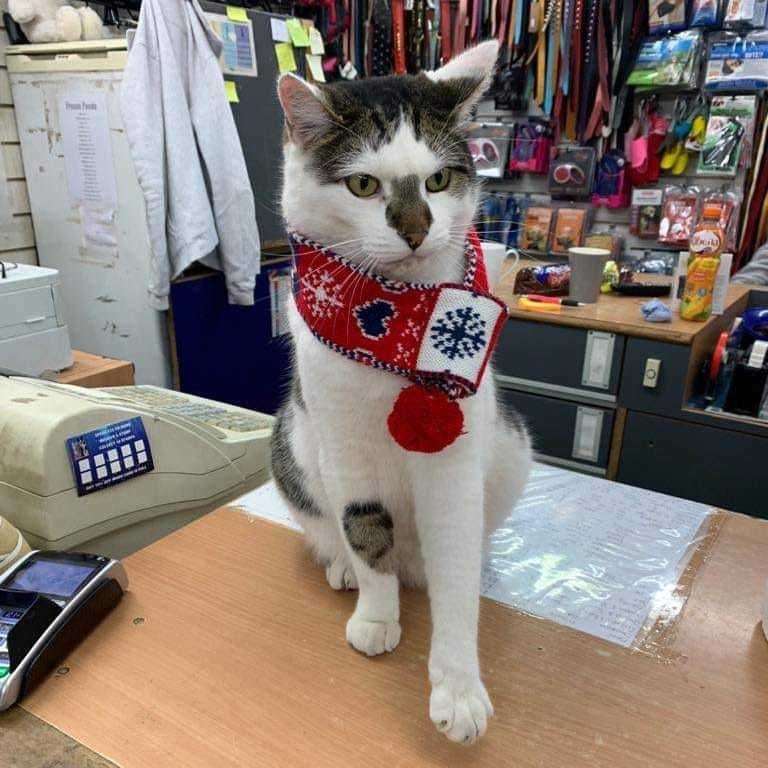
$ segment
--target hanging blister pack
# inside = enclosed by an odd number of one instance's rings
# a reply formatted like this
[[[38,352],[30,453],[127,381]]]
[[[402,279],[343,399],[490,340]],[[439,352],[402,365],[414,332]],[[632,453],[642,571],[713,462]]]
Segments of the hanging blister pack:
[[[728,32],[712,37],[705,77],[705,89],[712,92],[755,92],[768,88],[768,31],[752,32],[744,38]]]
[[[739,169],[742,158],[749,159],[753,142],[757,105],[756,96],[713,97],[707,130],[699,160],[698,173],[702,175],[735,177]]]
[[[649,14],[648,23],[651,34],[660,34],[673,31],[679,31],[686,28],[686,0],[649,0]]]
[[[690,27],[715,28],[721,27],[723,12],[723,0],[693,0],[691,7],[691,18]]]
[[[749,27],[757,29],[765,28],[768,8],[768,0],[728,0],[727,3],[724,22],[725,26],[738,28]]]
[[[469,130],[468,147],[478,176],[500,178],[504,176],[508,156],[510,140],[510,126],[503,124],[478,124]]]
[[[686,188],[671,186],[665,189],[662,211],[662,216],[659,227],[659,242],[682,249],[687,248],[694,230],[698,216],[700,197],[699,189],[695,187]]]
[[[696,88],[698,84],[699,63],[703,45],[701,30],[688,30],[662,38],[647,38],[643,43],[634,68],[627,81],[627,85],[657,89],[674,88]]]

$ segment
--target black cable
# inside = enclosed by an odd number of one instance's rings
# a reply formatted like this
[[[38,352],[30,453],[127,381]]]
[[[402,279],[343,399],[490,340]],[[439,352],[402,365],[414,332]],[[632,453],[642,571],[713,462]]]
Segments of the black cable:
[[[18,268],[18,263],[4,262],[0,261],[0,279],[7,279],[7,273],[12,270]]]

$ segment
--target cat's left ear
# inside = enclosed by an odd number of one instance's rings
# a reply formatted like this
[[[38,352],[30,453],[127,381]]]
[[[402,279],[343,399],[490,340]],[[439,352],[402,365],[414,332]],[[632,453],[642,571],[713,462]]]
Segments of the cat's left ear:
[[[499,43],[495,40],[489,40],[465,51],[439,69],[425,74],[435,82],[443,82],[450,85],[455,85],[458,90],[458,108],[459,120],[465,119],[487,91],[491,85],[496,68],[499,50]]]

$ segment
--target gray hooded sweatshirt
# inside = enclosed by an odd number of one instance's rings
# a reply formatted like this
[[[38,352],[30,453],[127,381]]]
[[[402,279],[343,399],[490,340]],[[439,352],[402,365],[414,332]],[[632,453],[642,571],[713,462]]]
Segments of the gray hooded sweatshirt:
[[[260,267],[260,241],[255,216],[254,199],[237,130],[226,95],[218,59],[223,45],[210,27],[197,0],[145,0],[121,86],[121,110],[138,180],[144,194],[152,253],[149,290],[150,302],[156,309],[167,309],[170,281],[195,262],[202,259],[224,271],[230,304],[252,305],[255,279]]]

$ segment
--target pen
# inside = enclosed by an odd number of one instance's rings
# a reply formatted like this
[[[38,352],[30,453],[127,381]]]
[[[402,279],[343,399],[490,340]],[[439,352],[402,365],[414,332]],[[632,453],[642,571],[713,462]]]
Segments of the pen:
[[[585,302],[579,302],[572,299],[548,296],[534,295],[522,295],[521,298],[534,302],[541,303],[556,304],[561,306],[576,307],[586,306]]]

